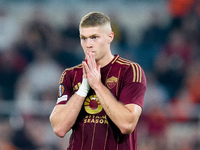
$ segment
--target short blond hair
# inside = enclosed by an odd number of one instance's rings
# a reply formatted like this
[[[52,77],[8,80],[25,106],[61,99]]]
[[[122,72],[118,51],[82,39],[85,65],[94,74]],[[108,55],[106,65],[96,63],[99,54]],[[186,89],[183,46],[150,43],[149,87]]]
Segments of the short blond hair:
[[[100,12],[91,12],[89,13],[82,18],[80,22],[79,28],[87,27],[91,27],[102,26],[109,24],[111,27],[111,22],[109,17],[106,15]]]

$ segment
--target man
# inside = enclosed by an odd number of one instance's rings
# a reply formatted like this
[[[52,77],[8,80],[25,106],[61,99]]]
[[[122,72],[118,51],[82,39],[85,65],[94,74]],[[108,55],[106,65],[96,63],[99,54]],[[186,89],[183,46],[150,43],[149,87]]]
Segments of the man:
[[[69,145],[68,150],[137,150],[136,126],[142,111],[143,101],[146,88],[146,80],[145,75],[142,69],[138,64],[122,58],[117,55],[112,55],[110,45],[114,38],[114,34],[112,31],[109,17],[99,12],[91,12],[82,18],[79,28],[80,33],[81,45],[84,51],[86,60],[79,65],[65,70],[61,76],[59,88],[59,96],[55,107],[50,117],[50,120],[56,135],[63,138],[67,132],[72,128],[72,133]]]

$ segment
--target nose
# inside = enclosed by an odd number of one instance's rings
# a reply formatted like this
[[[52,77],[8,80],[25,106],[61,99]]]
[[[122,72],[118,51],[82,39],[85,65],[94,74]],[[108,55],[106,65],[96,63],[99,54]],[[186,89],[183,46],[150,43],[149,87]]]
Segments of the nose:
[[[87,49],[88,48],[92,48],[92,39],[88,38],[86,44]]]

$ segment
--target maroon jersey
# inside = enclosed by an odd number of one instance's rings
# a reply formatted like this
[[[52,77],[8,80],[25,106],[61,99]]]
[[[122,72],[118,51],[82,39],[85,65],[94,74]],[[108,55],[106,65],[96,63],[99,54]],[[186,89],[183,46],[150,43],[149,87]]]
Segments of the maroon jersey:
[[[69,145],[68,150],[137,150],[137,140],[136,129],[130,134],[126,135],[122,134],[118,128],[111,120],[107,115],[101,105],[93,89],[90,89],[82,107],[81,111],[72,129],[72,133]],[[124,104],[136,104],[143,108],[143,101],[146,88],[146,80],[145,75],[142,69],[138,64],[119,57],[119,55],[115,55],[114,59],[107,65],[101,69],[102,82],[110,91],[116,98],[119,101]],[[65,70],[62,75],[60,80],[59,93],[57,104],[65,104],[76,91],[77,91],[81,84],[82,80],[82,64]]]

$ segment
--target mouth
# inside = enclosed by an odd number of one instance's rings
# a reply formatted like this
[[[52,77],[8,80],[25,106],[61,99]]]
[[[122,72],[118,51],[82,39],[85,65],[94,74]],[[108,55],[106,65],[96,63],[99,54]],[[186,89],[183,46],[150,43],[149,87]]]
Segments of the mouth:
[[[87,51],[92,53],[95,54],[95,51],[89,51]]]
[[[87,50],[86,49],[85,54],[90,53],[92,53],[94,56],[96,53],[96,52],[91,50]]]

